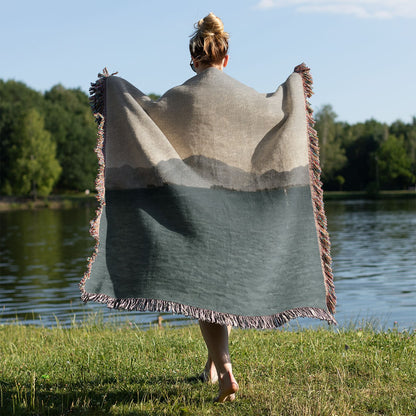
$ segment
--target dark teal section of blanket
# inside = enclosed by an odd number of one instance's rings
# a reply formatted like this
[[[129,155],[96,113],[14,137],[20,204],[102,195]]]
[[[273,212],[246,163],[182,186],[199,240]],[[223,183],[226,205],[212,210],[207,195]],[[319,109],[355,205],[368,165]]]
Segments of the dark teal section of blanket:
[[[225,313],[249,316],[264,316],[299,307],[318,307],[326,310],[325,291],[309,186],[251,192],[166,185],[164,187],[106,192],[106,201],[100,223],[100,241],[98,253],[85,287],[87,292],[104,294],[116,298],[145,298],[166,300]]]

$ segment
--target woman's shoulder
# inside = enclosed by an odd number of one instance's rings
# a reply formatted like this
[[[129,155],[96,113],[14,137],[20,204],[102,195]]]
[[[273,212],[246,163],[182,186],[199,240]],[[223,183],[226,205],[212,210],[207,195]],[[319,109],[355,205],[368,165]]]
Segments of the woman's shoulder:
[[[194,94],[198,93],[205,94],[214,95],[216,94],[220,96],[226,94],[230,95],[230,94],[238,96],[246,95],[254,97],[264,95],[229,75],[225,72],[213,67],[212,67],[189,79],[179,86],[171,90],[180,91],[183,93],[191,92]]]

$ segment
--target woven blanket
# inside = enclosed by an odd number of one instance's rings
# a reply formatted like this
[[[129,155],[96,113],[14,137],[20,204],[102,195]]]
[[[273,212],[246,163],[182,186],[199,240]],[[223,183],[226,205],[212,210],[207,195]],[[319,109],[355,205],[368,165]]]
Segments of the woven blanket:
[[[262,95],[215,68],[209,68],[166,93],[155,102],[125,80],[105,71],[91,87],[91,102],[99,127],[97,150],[100,170],[96,181],[100,206],[90,231],[96,239],[96,246],[81,284],[81,296],[84,301],[98,301],[110,307],[131,310],[172,312],[212,322],[248,328],[274,328],[296,317],[312,317],[334,323],[335,301],[329,242],[323,205],[319,163],[318,143],[308,99],[312,93],[309,69],[302,63],[275,92]]]

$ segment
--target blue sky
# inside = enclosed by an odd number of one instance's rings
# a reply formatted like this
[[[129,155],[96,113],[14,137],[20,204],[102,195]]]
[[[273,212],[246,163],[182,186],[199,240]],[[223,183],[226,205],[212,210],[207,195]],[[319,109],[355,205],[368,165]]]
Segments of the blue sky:
[[[0,79],[16,79],[43,92],[59,82],[68,88],[79,87],[85,91],[101,69],[106,66],[131,82],[144,92],[162,93],[173,86],[180,84],[193,75],[189,67],[188,40],[193,31],[193,24],[211,11],[221,17],[230,36],[230,62],[225,72],[261,92],[271,92],[286,79],[296,65],[304,61],[312,70],[315,95],[310,99],[315,110],[325,104],[331,104],[340,120],[355,123],[373,118],[386,123],[399,119],[409,123],[416,114],[415,98],[416,94],[416,0],[217,0],[212,1],[184,0],[130,0],[108,1],[72,0],[68,2],[53,0],[24,1],[20,0],[0,0]]]

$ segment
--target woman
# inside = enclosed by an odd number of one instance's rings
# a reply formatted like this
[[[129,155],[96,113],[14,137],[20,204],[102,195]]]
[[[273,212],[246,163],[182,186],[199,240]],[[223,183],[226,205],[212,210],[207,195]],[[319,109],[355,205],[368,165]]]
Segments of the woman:
[[[221,402],[234,400],[235,394],[238,390],[238,385],[233,375],[228,345],[228,337],[231,330],[231,326],[222,325],[199,320],[200,329],[205,341],[208,351],[208,359],[204,370],[201,376],[202,379],[212,383],[219,382],[219,394],[216,401]],[[228,54],[228,41],[229,37],[228,33],[224,31],[224,27],[220,18],[211,13],[196,24],[196,30],[191,38],[189,46],[191,57],[191,67],[198,74],[211,67],[216,68],[221,71],[227,66],[229,57]]]
[[[239,385],[233,375],[228,346],[228,338],[231,326],[246,328],[276,328],[296,317],[318,318],[334,323],[335,300],[328,237],[321,189],[317,142],[310,110],[304,98],[311,94],[311,81],[307,67],[301,64],[273,94],[261,94],[230,77],[222,71],[228,62],[228,35],[224,30],[221,20],[211,13],[199,22],[190,42],[191,64],[197,75],[168,91],[158,101],[153,101],[127,81],[106,73],[91,87],[92,103],[100,128],[97,148],[100,164],[97,186],[101,206],[91,231],[98,242],[81,285],[82,300],[104,302],[109,308],[177,313],[198,319],[208,351],[208,359],[201,377],[208,382],[219,382],[218,402],[233,401]]]

